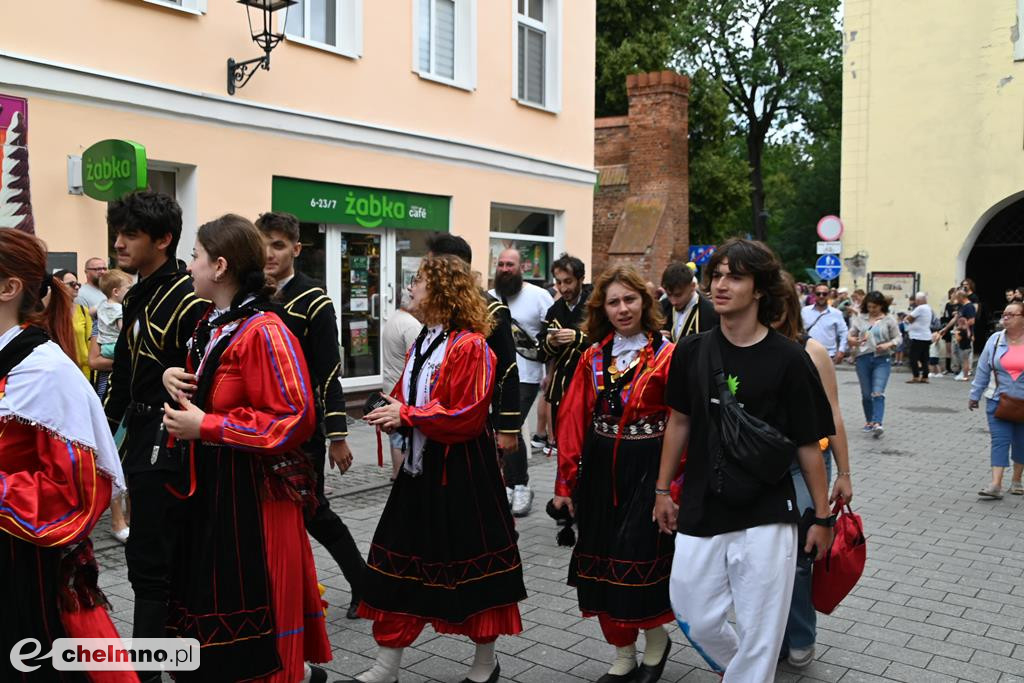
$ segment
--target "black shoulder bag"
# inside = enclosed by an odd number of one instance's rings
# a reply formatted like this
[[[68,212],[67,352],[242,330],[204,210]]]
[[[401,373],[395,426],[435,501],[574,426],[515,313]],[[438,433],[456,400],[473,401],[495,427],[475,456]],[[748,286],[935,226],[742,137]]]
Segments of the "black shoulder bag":
[[[717,334],[712,333],[704,340],[700,355],[702,371],[700,375],[709,428],[709,450],[711,462],[709,488],[731,506],[742,506],[754,501],[765,487],[779,482],[787,473],[796,456],[797,446],[775,427],[746,412],[730,391],[723,369]],[[714,412],[708,405],[713,395],[710,384],[713,378],[719,408]]]

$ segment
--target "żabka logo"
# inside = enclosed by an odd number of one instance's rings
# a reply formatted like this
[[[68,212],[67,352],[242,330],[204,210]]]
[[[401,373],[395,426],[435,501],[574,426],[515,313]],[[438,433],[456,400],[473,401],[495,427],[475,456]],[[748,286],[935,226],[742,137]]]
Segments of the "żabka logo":
[[[111,157],[95,161],[87,161],[85,170],[86,174],[85,180],[94,184],[97,189],[105,192],[112,187],[115,180],[131,178],[131,167],[129,159],[121,159],[111,156]]]
[[[123,641],[117,638],[62,638],[54,640],[52,650],[46,654],[41,654],[43,647],[37,639],[27,638],[15,643],[10,654],[10,661],[13,668],[21,673],[31,673],[39,669],[48,658],[55,671],[198,671],[200,660],[200,648],[198,640],[178,638],[127,639]]]

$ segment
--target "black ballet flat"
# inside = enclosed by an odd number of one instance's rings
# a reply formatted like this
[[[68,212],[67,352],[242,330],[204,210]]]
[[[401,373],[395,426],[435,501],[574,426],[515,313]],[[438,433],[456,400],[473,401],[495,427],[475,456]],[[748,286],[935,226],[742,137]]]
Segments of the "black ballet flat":
[[[360,602],[357,598],[353,598],[346,612],[346,618],[350,620],[355,620],[360,618],[358,615],[358,609]]]
[[[659,681],[666,665],[668,656],[671,646],[670,639],[666,644],[665,650],[658,664],[656,665],[640,665],[635,681],[637,683],[655,683]]]
[[[500,664],[495,657],[495,667],[488,679],[483,683],[497,683],[500,677]],[[478,683],[473,681],[467,677],[463,679],[462,683]]]
[[[328,680],[326,670],[314,665],[310,665],[311,672],[310,676],[309,683],[327,683]]]
[[[628,683],[636,680],[636,677],[640,669],[635,667],[632,671],[626,674],[615,674],[607,673],[598,679],[597,683]]]

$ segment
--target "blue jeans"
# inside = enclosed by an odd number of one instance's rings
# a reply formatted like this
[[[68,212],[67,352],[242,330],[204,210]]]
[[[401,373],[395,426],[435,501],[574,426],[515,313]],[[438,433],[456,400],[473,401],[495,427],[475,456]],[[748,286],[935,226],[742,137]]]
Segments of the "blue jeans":
[[[812,603],[811,591],[812,587],[812,572],[810,566],[804,568],[797,565],[792,600],[782,649],[787,655],[790,648],[805,649],[814,645],[816,640],[816,613]],[[798,511],[802,514],[805,509],[815,507],[797,460],[791,467],[790,471],[795,489]],[[832,451],[828,449],[822,453],[826,470],[827,481],[831,482],[832,460]]]
[[[991,467],[1008,467],[1012,451],[1012,460],[1016,463],[1024,463],[1024,423],[1016,423],[998,418],[994,414],[999,402],[989,399],[986,403],[986,411],[990,430],[991,442]]]
[[[885,401],[885,389],[891,373],[891,356],[876,356],[872,354],[864,354],[856,358],[856,369],[860,385],[862,400],[862,405],[865,416],[866,422],[882,424],[884,415]]]

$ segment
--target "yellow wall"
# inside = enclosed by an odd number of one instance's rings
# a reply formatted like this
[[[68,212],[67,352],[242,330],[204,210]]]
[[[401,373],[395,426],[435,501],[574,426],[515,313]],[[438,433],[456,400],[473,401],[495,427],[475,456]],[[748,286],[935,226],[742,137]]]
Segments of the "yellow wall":
[[[1011,30],[1017,22],[1015,2],[1007,0],[845,0],[843,102],[842,216],[846,227],[843,243],[844,258],[864,249],[869,255],[868,270],[913,270],[921,273],[923,289],[930,292],[933,307],[945,301],[946,290],[964,277],[965,262],[976,237],[994,209],[1024,191],[1024,62],[1015,62]],[[848,272],[843,272],[843,284],[853,284]]]
[[[291,109],[374,123],[487,145],[588,167],[593,165],[593,133],[595,0],[563,0],[562,43],[562,110],[556,115],[517,103],[513,98],[515,0],[477,0],[477,87],[473,92],[425,80],[412,71],[412,0],[363,0],[363,56],[358,60],[286,40],[272,54],[270,72],[262,71],[234,97]],[[35,0],[3,3],[3,20],[0,24],[0,51],[49,59],[56,62],[221,96],[226,95],[226,59],[241,61],[261,55],[249,37],[245,8],[232,0],[208,0],[208,13],[199,16],[137,0]]]
[[[444,163],[398,156],[186,120],[153,117],[106,108],[84,106],[9,90],[7,94],[29,96],[30,175],[37,233],[53,251],[78,251],[80,265],[88,256],[105,255],[105,203],[66,193],[66,155],[79,153],[96,141],[112,137],[130,139],[145,144],[148,157],[197,166],[198,179],[197,214],[200,223],[229,211],[253,217],[271,207],[271,176],[278,175],[431,194],[452,196],[452,231],[464,235],[473,246],[477,270],[486,270],[490,202],[564,210],[565,247],[573,253],[590,255],[593,188]]]

